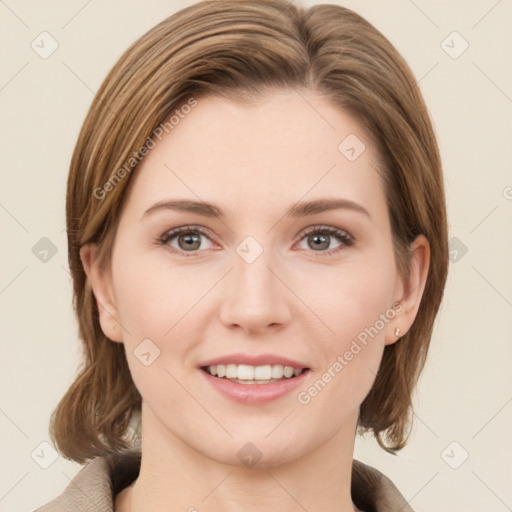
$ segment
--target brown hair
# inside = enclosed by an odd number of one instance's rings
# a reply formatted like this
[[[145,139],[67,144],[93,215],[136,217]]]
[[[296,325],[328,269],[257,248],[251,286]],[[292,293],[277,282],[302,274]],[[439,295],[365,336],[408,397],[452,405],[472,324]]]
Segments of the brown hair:
[[[62,456],[80,462],[131,446],[126,436],[130,418],[141,409],[141,397],[135,386],[128,367],[123,344],[110,341],[100,327],[97,304],[80,259],[79,249],[86,243],[98,243],[100,263],[104,268],[109,262],[124,192],[142,152],[155,130],[189,100],[207,94],[219,94],[232,100],[253,100],[270,88],[304,88],[324,95],[333,105],[350,112],[364,124],[380,149],[380,153],[398,271],[407,281],[410,244],[419,233],[425,235],[430,244],[430,266],[420,307],[411,329],[396,343],[386,346],[377,378],[360,408],[359,432],[372,431],[381,447],[392,453],[404,447],[412,427],[412,394],[425,361],[435,318],[442,299],[448,266],[446,210],[440,157],[428,113],[412,72],[391,43],[373,26],[351,10],[336,5],[317,5],[308,9],[280,0],[209,0],[192,5],[167,18],[136,41],[115,64],[98,91],[82,127],[70,164],[66,207],[69,263],[74,287],[74,301],[84,352],[84,366],[52,415],[50,433]]]

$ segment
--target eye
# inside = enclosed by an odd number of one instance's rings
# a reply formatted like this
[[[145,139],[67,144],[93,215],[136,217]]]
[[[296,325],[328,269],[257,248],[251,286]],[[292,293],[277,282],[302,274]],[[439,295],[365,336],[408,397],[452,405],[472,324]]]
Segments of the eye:
[[[164,245],[170,250],[186,257],[197,256],[200,251],[207,249],[211,249],[213,244],[209,231],[197,226],[184,226],[170,230],[157,239],[157,244]],[[343,230],[337,228],[326,226],[313,226],[304,232],[300,241],[301,242],[305,241],[307,245],[306,249],[312,249],[316,256],[332,256],[347,247],[353,245],[354,241],[353,237]],[[339,243],[335,248],[329,249],[333,239]],[[205,238],[208,242],[205,247],[200,248],[202,244],[202,238]]]
[[[337,228],[325,226],[314,226],[305,231],[301,240],[301,242],[305,241],[307,245],[306,249],[310,248],[315,252],[321,254],[315,254],[315,256],[331,256],[349,246],[353,245],[354,241],[353,237],[343,230]],[[326,251],[332,243],[333,238],[338,242],[338,246]]]
[[[184,226],[167,232],[159,238],[158,243],[161,245],[166,245],[174,252],[180,252],[185,256],[196,256],[202,242],[201,238],[205,237],[210,243],[202,249],[211,249],[211,242],[208,232],[201,228],[189,226]]]

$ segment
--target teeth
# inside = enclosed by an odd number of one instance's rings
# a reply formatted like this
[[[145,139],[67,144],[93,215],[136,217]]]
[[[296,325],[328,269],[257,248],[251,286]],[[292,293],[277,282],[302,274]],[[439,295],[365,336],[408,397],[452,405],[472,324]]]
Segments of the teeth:
[[[214,365],[206,367],[206,371],[213,376],[230,379],[249,381],[264,381],[268,382],[272,379],[290,378],[301,374],[304,369],[298,368],[294,368],[290,366],[274,365],[253,366],[242,364],[238,365],[234,364],[226,365]]]
[[[233,364],[230,364],[226,366],[226,378],[231,378],[229,379],[237,378],[237,365]]]
[[[290,378],[293,376],[294,372],[294,368],[289,366],[285,366],[283,371],[284,375],[286,378]]]
[[[247,365],[241,364],[243,365],[233,365],[237,370],[235,379],[236,378],[240,380],[255,380],[255,367],[253,366]]]
[[[269,365],[264,365],[266,366],[261,366],[255,367],[254,372],[254,380],[268,380],[272,378],[272,367]]]

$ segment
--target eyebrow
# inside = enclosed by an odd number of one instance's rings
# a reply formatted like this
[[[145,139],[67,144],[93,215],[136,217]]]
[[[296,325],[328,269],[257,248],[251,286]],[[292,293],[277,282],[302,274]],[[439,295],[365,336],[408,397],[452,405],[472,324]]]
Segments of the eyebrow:
[[[285,214],[285,217],[294,218],[298,218],[310,216],[330,210],[343,209],[353,211],[364,215],[371,219],[369,212],[361,205],[351,200],[339,198],[335,199],[320,199],[307,202],[300,202],[289,207]],[[145,211],[142,217],[142,219],[156,212],[164,210],[168,210],[188,212],[207,217],[225,219],[225,214],[221,208],[211,203],[201,201],[176,199],[174,200],[163,200],[156,203]]]

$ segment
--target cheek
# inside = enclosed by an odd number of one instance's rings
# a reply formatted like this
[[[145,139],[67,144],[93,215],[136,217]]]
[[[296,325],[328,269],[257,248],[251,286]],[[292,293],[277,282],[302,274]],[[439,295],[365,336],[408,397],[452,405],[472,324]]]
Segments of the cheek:
[[[303,273],[299,291],[305,302],[325,326],[325,335],[323,339],[332,340],[329,344],[341,349],[361,332],[377,323],[380,331],[384,331],[380,321],[381,315],[385,315],[388,311],[392,304],[396,273],[393,256],[385,258],[354,258],[335,268],[325,267]]]
[[[322,335],[317,337],[316,351],[320,355],[320,364],[313,387],[304,390],[301,403],[316,400],[318,407],[328,407],[334,403],[340,412],[357,408],[370,390],[378,370],[385,345],[385,336],[396,313],[391,309],[395,280],[394,260],[392,256],[387,258],[360,259],[352,264],[341,267],[334,273],[331,268],[326,272],[323,280],[317,281],[314,287],[313,276],[303,283],[304,289],[317,290],[314,295],[310,293],[310,297],[314,303],[313,309],[326,328],[322,328]],[[318,282],[323,282],[322,293],[319,292]]]
[[[209,284],[195,280],[193,272],[188,272],[179,266],[174,266],[164,258],[149,258],[142,255],[130,257],[119,256],[118,270],[114,276],[117,309],[121,320],[126,324],[126,328],[130,333],[125,341],[136,342],[136,338],[141,336],[161,340],[172,330],[208,290]]]
[[[152,390],[156,386],[173,389],[174,382],[166,370],[174,375],[182,382],[189,378],[189,370],[193,365],[194,350],[201,341],[206,322],[204,306],[208,304],[208,297],[204,297],[218,280],[217,272],[210,269],[207,274],[195,271],[189,266],[177,265],[161,255],[137,253],[136,249],[122,250],[120,243],[118,253],[114,255],[114,286],[119,320],[123,327],[123,340],[128,362],[134,382],[144,398],[156,399]],[[178,386],[174,391],[180,391]]]

